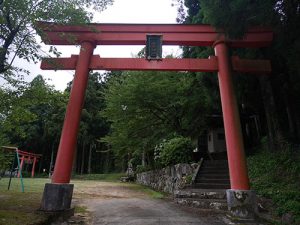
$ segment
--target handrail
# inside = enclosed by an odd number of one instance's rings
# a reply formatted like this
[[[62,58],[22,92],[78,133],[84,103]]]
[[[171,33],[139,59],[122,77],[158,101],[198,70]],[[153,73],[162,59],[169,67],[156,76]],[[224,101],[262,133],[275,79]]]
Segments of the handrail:
[[[194,184],[198,173],[203,163],[204,159],[205,158],[201,158],[199,162],[198,167],[196,169],[195,173],[193,174],[192,181],[191,183]]]

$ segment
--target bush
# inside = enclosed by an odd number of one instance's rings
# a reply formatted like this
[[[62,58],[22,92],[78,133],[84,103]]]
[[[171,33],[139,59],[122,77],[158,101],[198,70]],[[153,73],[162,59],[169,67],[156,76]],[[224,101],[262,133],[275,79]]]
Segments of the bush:
[[[136,174],[139,173],[140,173],[152,170],[153,169],[149,166],[137,165],[136,170]]]
[[[252,187],[259,194],[265,197],[272,199],[274,203],[276,203],[278,216],[287,213],[292,213],[295,217],[296,221],[300,222],[300,193],[299,189],[300,185],[300,152],[287,145],[287,148],[279,152],[269,152],[263,149],[256,154],[248,158],[249,175]]]
[[[188,163],[192,161],[192,155],[193,147],[191,142],[190,139],[182,137],[176,137],[164,142],[160,153],[160,159],[161,163],[163,166],[167,166],[174,165],[180,163]]]

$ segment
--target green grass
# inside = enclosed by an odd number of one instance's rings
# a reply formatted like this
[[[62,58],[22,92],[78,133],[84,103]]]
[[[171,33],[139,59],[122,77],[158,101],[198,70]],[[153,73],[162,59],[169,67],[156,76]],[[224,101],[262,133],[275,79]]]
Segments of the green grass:
[[[45,216],[41,215],[42,214],[24,212],[20,211],[16,211],[0,210],[0,224],[3,225],[21,225],[19,224],[26,225],[40,224],[42,223],[46,220]]]
[[[166,193],[162,193],[162,192],[155,191],[148,187],[142,185],[136,184],[131,183],[129,187],[131,187],[129,188],[135,191],[142,192],[146,194],[150,197],[156,199],[161,199],[166,197],[167,195]]]
[[[125,174],[121,173],[112,173],[108,174],[91,174],[77,175],[73,175],[72,179],[89,180],[107,181],[110,182],[115,181],[119,181],[122,176],[125,176]]]
[[[49,183],[51,182],[50,179],[42,178],[24,178],[23,180],[24,184],[24,188],[25,192],[39,192],[41,193],[43,191],[45,183]],[[17,192],[21,192],[21,182],[20,178],[12,178],[11,184],[10,191]],[[9,182],[9,178],[2,178],[0,181],[0,192],[5,191],[7,191],[8,184]]]
[[[8,225],[6,224],[15,225],[21,225],[37,224],[47,220],[47,217],[44,215],[36,212],[40,205],[43,190],[45,183],[49,182],[49,179],[38,179],[24,178],[24,193],[21,192],[21,184],[20,179],[16,178],[12,178],[11,186],[10,190],[7,190],[7,187],[9,179],[8,178],[4,178],[0,180],[0,202],[1,200],[0,208],[0,225]]]
[[[87,207],[86,206],[76,205],[75,208],[75,213],[78,213],[83,214],[88,213]]]

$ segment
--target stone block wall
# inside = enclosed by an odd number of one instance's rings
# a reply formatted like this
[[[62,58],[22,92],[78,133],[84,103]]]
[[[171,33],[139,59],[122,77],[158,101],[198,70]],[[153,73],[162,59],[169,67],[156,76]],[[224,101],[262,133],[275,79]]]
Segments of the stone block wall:
[[[194,164],[179,164],[172,166],[167,167],[159,170],[154,170],[141,173],[137,174],[136,182],[143,185],[148,186],[156,190],[161,191],[168,193],[172,193],[176,190],[183,188],[187,182],[187,180],[190,180],[193,175],[196,171],[198,164],[196,163],[192,163]]]

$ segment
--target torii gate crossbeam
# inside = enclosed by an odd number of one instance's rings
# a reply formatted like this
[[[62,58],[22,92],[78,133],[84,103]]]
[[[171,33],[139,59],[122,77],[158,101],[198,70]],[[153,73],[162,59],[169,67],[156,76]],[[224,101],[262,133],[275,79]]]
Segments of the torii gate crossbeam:
[[[270,62],[266,60],[245,60],[234,56],[230,58],[228,51],[229,47],[236,48],[257,48],[270,46],[273,36],[272,30],[260,28],[250,29],[241,40],[227,40],[223,33],[217,31],[209,25],[149,24],[90,24],[82,26],[71,26],[40,22],[36,25],[43,31],[41,35],[43,40],[46,44],[63,45],[81,45],[80,55],[67,58],[43,59],[41,69],[75,69],[75,75],[66,114],[52,180],[52,184],[46,184],[43,197],[42,208],[46,210],[60,210],[69,209],[71,200],[73,188],[68,187],[70,179],[75,148],[80,119],[88,77],[89,70],[160,70],[183,71],[195,71],[218,72],[219,83],[224,123],[231,188],[227,193],[229,209],[234,216],[247,218],[253,216],[256,209],[250,210],[254,194],[250,190],[239,115],[232,79],[232,71],[240,72],[265,74],[271,72]],[[207,59],[173,59],[149,60],[137,58],[102,58],[98,55],[93,55],[93,50],[96,45],[145,45],[147,34],[154,34],[161,35],[163,45],[214,46],[215,55]],[[66,203],[53,206],[53,193],[57,193],[57,188],[64,188]],[[243,205],[235,196],[243,195]],[[242,210],[237,210],[242,204],[244,215],[237,214]]]

